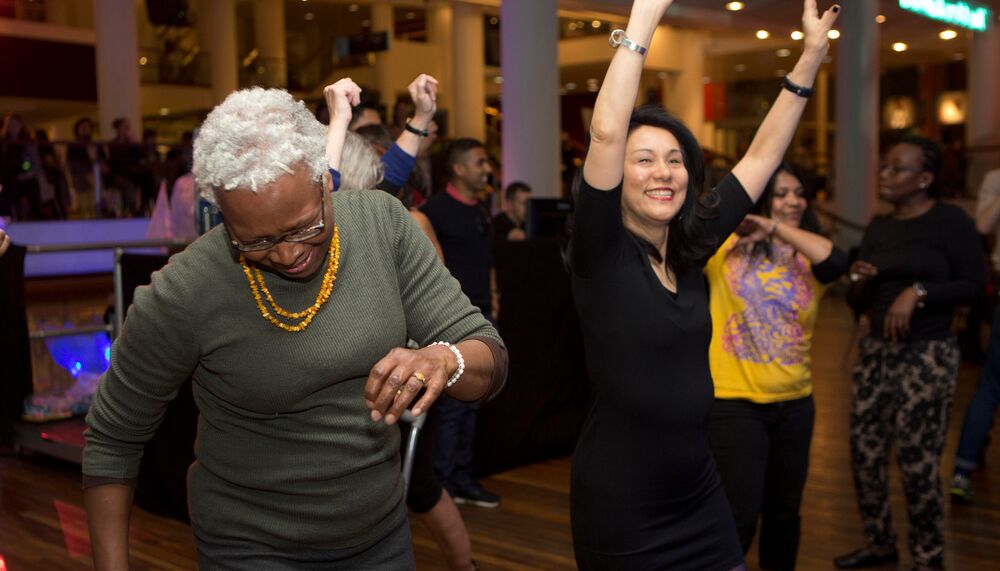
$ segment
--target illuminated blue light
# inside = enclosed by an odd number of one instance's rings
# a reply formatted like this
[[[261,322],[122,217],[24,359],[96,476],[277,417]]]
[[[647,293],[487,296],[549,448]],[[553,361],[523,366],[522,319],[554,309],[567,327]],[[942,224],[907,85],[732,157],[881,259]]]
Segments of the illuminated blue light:
[[[106,333],[89,334],[50,338],[44,341],[54,362],[68,371],[74,378],[83,373],[100,375],[108,368],[110,353],[110,341]]]

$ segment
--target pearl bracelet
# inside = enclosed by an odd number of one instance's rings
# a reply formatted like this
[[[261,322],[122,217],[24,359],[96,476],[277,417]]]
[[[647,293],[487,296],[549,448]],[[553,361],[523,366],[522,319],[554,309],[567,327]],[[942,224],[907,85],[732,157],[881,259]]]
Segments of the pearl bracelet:
[[[458,366],[454,374],[450,377],[446,383],[445,388],[450,388],[459,381],[465,370],[465,365],[463,356],[459,349],[453,344],[443,341],[432,342],[430,346],[441,345],[446,347],[455,355]]]

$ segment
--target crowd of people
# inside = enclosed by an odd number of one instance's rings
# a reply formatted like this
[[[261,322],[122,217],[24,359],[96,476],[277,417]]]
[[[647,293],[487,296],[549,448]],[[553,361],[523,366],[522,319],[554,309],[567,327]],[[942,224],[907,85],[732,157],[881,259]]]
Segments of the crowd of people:
[[[385,126],[350,78],[328,86],[316,115],[282,90],[249,89],[233,93],[210,113],[193,144],[191,180],[222,213],[224,223],[204,234],[138,291],[87,420],[84,487],[96,569],[126,568],[131,498],[142,450],[181,384],[191,378],[202,419],[188,486],[192,524],[201,568],[414,568],[406,509],[427,526],[451,569],[478,569],[457,503],[496,508],[502,500],[473,479],[473,438],[479,404],[501,391],[508,371],[492,252],[496,240],[524,240],[531,187],[514,181],[504,191],[503,210],[493,216],[483,202],[495,166],[481,142],[460,137],[443,146],[444,190],[434,193],[430,154],[435,145],[437,80],[421,73],[409,86],[412,114],[396,130]],[[828,47],[839,5],[820,12],[814,0],[803,0],[803,51],[743,157],[714,184],[706,186],[703,153],[690,129],[658,105],[634,107],[648,45],[671,0],[634,0],[627,28],[611,34],[615,52],[595,104],[583,169],[576,177],[575,210],[568,260],[593,397],[571,465],[571,523],[576,564],[582,569],[741,569],[759,528],[760,568],[791,571],[796,565],[815,411],[810,354],[821,297],[838,279],[849,285],[847,299],[866,329],[854,370],[850,422],[851,464],[865,545],[832,561],[838,569],[862,569],[899,561],[888,498],[888,452],[896,445],[906,499],[913,569],[944,569],[942,455],[961,355],[951,326],[956,308],[974,303],[988,282],[980,236],[1000,229],[1000,169],[986,176],[975,223],[963,211],[940,200],[942,151],[932,139],[909,135],[886,150],[879,172],[879,195],[892,209],[870,221],[853,261],[825,235],[810,212],[808,179],[784,159]],[[1000,396],[1000,308],[979,388],[965,417],[950,493],[955,500],[972,501],[971,485]],[[71,156],[119,183],[124,211],[138,212],[146,202],[138,173],[115,166],[116,143],[131,151],[127,121],[108,145],[81,144]],[[427,416],[407,490],[400,475],[400,420],[406,411]],[[14,168],[7,209],[46,205]],[[40,146],[22,138],[19,119],[9,115],[4,124],[5,158]],[[89,141],[92,124],[77,123],[77,140]],[[10,239],[0,230],[0,256]]]
[[[77,119],[73,127],[73,140],[51,142],[45,129],[30,130],[17,113],[5,113],[0,128],[0,182],[5,190],[0,195],[0,216],[22,221],[79,218],[148,217],[152,211],[160,184],[165,181],[169,190],[177,179],[191,169],[192,132],[185,135],[163,155],[155,130],[144,129],[141,140],[135,139],[129,119],[122,117],[113,120],[114,136],[102,141],[94,140],[95,125],[89,117]]]

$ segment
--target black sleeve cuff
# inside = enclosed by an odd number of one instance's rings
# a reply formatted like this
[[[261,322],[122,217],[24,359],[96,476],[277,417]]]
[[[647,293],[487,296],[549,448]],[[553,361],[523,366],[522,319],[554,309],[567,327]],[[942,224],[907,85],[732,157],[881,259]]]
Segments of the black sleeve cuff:
[[[821,262],[812,266],[812,271],[813,275],[820,283],[825,284],[831,283],[839,278],[846,273],[848,266],[848,257],[844,251],[836,247],[834,247],[829,256]]]

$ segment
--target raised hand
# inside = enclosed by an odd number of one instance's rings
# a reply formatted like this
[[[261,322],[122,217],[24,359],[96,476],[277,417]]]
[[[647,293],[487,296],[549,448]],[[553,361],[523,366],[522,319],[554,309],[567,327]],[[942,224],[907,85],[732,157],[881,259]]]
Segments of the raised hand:
[[[768,238],[772,235],[777,226],[777,222],[769,218],[753,214],[747,214],[743,221],[735,232],[741,236],[737,243],[738,246],[748,246]]]
[[[408,90],[415,107],[414,122],[420,121],[414,126],[424,130],[436,111],[436,101],[438,82],[434,77],[426,74],[420,74],[408,85]]]
[[[805,0],[802,19],[805,49],[824,53],[828,50],[829,42],[828,33],[832,28],[840,12],[840,6],[835,4],[827,10],[820,16],[818,12],[816,0]]]
[[[333,126],[335,122],[342,123],[345,127],[350,121],[352,113],[352,107],[360,103],[361,88],[350,78],[343,78],[333,84],[329,85],[324,88],[324,96],[330,115],[330,125]]]

